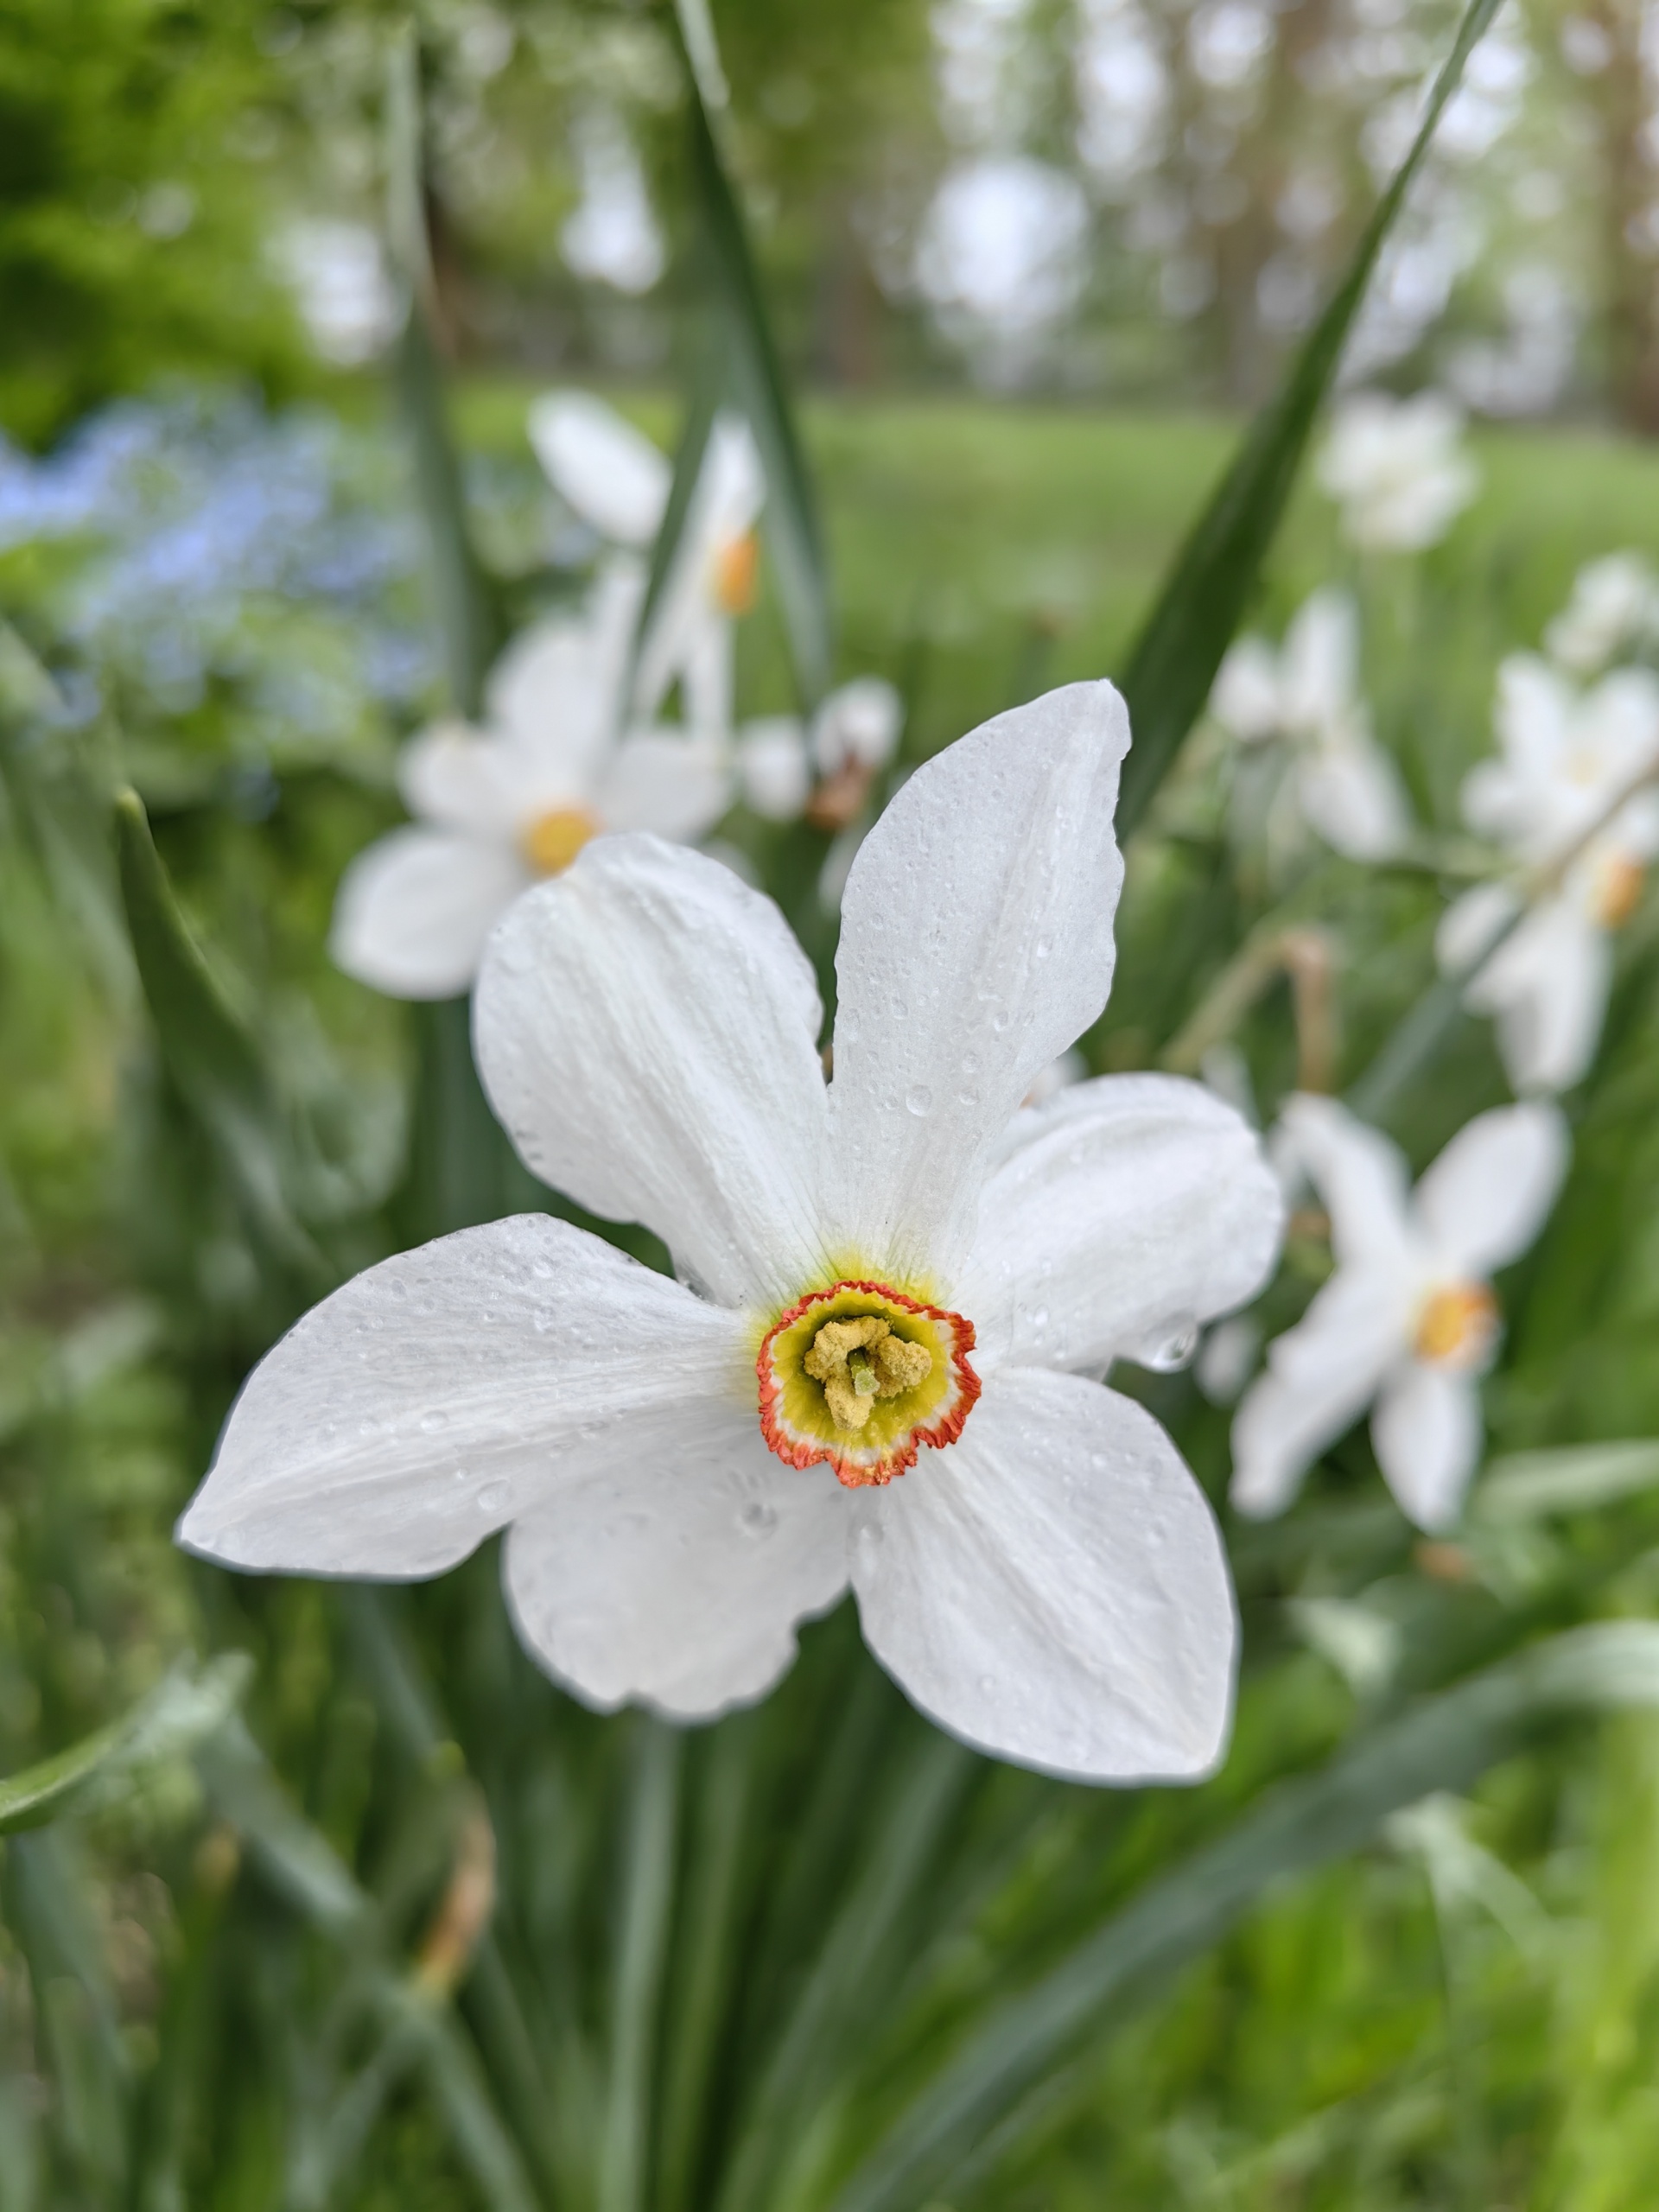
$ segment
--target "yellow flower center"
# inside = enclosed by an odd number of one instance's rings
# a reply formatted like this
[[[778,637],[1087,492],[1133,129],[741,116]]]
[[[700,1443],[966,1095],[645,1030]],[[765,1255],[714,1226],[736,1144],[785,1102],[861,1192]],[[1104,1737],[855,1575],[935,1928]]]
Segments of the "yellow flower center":
[[[933,1371],[935,1352],[925,1344],[894,1334],[890,1319],[876,1313],[826,1322],[819,1327],[802,1360],[803,1371],[821,1384],[827,1408],[837,1427],[855,1431],[864,1428],[878,1401],[896,1398],[917,1388]]]
[[[1424,1302],[1418,1317],[1413,1347],[1418,1357],[1431,1363],[1471,1372],[1483,1364],[1495,1345],[1499,1325],[1498,1305],[1490,1287],[1481,1283],[1467,1281],[1451,1284],[1432,1294]]]
[[[551,876],[562,873],[602,827],[594,816],[583,807],[554,808],[537,817],[520,836],[521,849],[532,869],[541,876]]]
[[[941,1446],[955,1440],[980,1392],[980,1382],[966,1358],[975,1342],[973,1326],[963,1317],[874,1280],[844,1280],[806,1294],[779,1314],[765,1336],[756,1363],[760,1427],[770,1449],[798,1469],[826,1461],[845,1485],[884,1484],[914,1464],[921,1445]]]
[[[714,592],[720,608],[728,615],[738,616],[748,613],[755,602],[759,561],[759,540],[756,532],[753,529],[721,544],[714,557]]]
[[[1601,860],[1596,868],[1591,901],[1593,919],[1605,929],[1616,931],[1628,922],[1640,900],[1644,881],[1644,870],[1640,863],[1626,855],[1611,855]]]

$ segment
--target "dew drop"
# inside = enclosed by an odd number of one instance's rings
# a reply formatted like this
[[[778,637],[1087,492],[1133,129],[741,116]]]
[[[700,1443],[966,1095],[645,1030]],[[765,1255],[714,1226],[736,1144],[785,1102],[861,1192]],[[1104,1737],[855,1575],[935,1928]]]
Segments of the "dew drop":
[[[963,1106],[970,1108],[979,1104],[979,1091],[974,1087],[965,1087],[957,1093],[957,1103]]]
[[[443,1409],[433,1408],[421,1416],[418,1426],[423,1433],[432,1434],[442,1431],[448,1424],[448,1415]]]
[[[765,1501],[756,1500],[744,1506],[737,1516],[738,1526],[743,1534],[756,1538],[766,1536],[776,1527],[779,1517],[775,1508]]]
[[[1045,961],[1051,956],[1053,947],[1052,937],[1044,936],[1037,939],[1033,947],[1034,957],[1039,961]]]
[[[1008,1029],[1012,1017],[1007,1008],[999,1008],[992,1018],[992,1029],[999,1034]]]
[[[979,1058],[976,1053],[970,1052],[963,1055],[961,1063],[961,1072],[966,1076],[970,1076],[977,1072],[980,1064]]]
[[[912,1087],[906,1094],[905,1103],[908,1111],[918,1117],[926,1116],[933,1103],[931,1091],[926,1086],[918,1085]]]
[[[510,1484],[504,1480],[493,1480],[483,1484],[477,1493],[476,1503],[480,1515],[493,1516],[505,1510],[510,1499]]]

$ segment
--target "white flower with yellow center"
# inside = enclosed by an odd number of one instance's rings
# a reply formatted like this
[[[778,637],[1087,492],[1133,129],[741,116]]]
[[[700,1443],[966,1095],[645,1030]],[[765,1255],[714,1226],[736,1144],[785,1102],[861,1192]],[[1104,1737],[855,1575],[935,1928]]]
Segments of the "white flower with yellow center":
[[[1596,677],[1627,653],[1648,648],[1659,642],[1659,578],[1642,554],[1624,552],[1610,555],[1585,566],[1577,575],[1567,607],[1550,624],[1544,636],[1548,652],[1561,667],[1582,679]]]
[[[676,682],[680,687],[684,719],[697,734],[731,735],[734,705],[734,618],[749,611],[755,599],[759,569],[758,521],[765,500],[765,477],[749,426],[737,416],[723,416],[715,423],[673,566],[641,647],[633,705],[642,715],[653,715]],[[604,538],[639,556],[650,551],[661,525],[671,485],[671,464],[654,445],[602,401],[578,391],[543,394],[530,408],[530,440],[550,481],[571,508]]]
[[[1211,716],[1242,745],[1281,742],[1291,753],[1290,782],[1301,815],[1329,845],[1350,858],[1374,861],[1397,851],[1409,833],[1410,816],[1397,772],[1389,756],[1376,743],[1358,685],[1357,613],[1348,594],[1326,587],[1312,594],[1292,620],[1280,649],[1254,634],[1238,639],[1224,658],[1210,701]]]
[[[1580,1080],[1593,1059],[1604,1019],[1612,967],[1611,934],[1630,918],[1642,895],[1646,865],[1659,850],[1659,793],[1637,787],[1659,768],[1659,678],[1646,670],[1620,669],[1586,692],[1536,656],[1516,654],[1501,665],[1497,715],[1499,756],[1478,764],[1464,783],[1463,810],[1471,828],[1503,848],[1520,868],[1548,880],[1548,887],[1529,900],[1524,887],[1504,880],[1480,884],[1452,904],[1442,918],[1436,945],[1442,966],[1452,972],[1468,970],[1511,921],[1515,925],[1474,976],[1465,998],[1474,1010],[1497,1016],[1499,1046],[1511,1080],[1520,1090],[1560,1090]]]
[[[591,838],[608,831],[649,830],[674,840],[696,840],[726,811],[733,795],[726,749],[720,742],[655,728],[621,732],[622,692],[643,581],[635,565],[606,569],[584,615],[556,617],[522,634],[499,662],[489,687],[485,732],[451,723],[430,728],[404,748],[397,772],[401,793],[416,822],[378,840],[354,859],[340,882],[330,950],[343,970],[391,995],[416,999],[448,997],[468,988],[489,932],[512,901],[537,880],[565,869]]]
[[[1039,1071],[1098,1016],[1109,989],[1121,863],[1111,829],[1128,718],[1109,685],[1071,687],[988,724],[918,770],[877,823],[851,870],[840,945],[832,1082],[823,1078],[815,979],[775,906],[709,859],[647,837],[604,839],[516,906],[490,943],[475,999],[475,1040],[486,1089],[529,1166],[598,1213],[653,1226],[675,1255],[676,1282],[561,1221],[531,1215],[460,1233],[366,1271],[305,1318],[246,1383],[180,1535],[195,1551],[241,1567],[387,1577],[431,1575],[505,1526],[505,1582],[521,1637],[556,1678],[604,1709],[634,1698],[674,1717],[701,1718],[763,1694],[792,1658],[796,1624],[854,1588],[869,1646],[918,1706],[965,1739],[1008,1758],[1094,1780],[1197,1775],[1217,1759],[1229,1717],[1236,1626],[1225,1560],[1211,1510],[1166,1434],[1142,1407],[1096,1381],[1116,1356],[1150,1357],[1252,1294],[1274,1262],[1283,1208],[1256,1140],[1239,1116],[1198,1084],[1147,1075],[1085,1082],[1015,1117]]]
[[[1320,485],[1339,505],[1344,532],[1352,543],[1369,551],[1419,551],[1438,543],[1479,488],[1479,474],[1460,446],[1462,419],[1458,408],[1442,395],[1430,391],[1402,402],[1378,391],[1357,394],[1340,405],[1318,461]]]
[[[1466,1124],[1410,1190],[1408,1166],[1396,1145],[1330,1099],[1300,1095],[1287,1102],[1281,1128],[1328,1211],[1336,1268],[1298,1325],[1272,1342],[1266,1370],[1244,1395],[1233,1425],[1233,1504],[1248,1514],[1270,1516],[1287,1506],[1312,1461],[1372,1406],[1371,1438],[1380,1467],[1403,1512],[1420,1527],[1433,1530],[1454,1523],[1482,1446],[1479,1382],[1498,1349],[1501,1317],[1488,1277],[1532,1244],[1553,1205],[1568,1160],[1565,1126],[1554,1108],[1533,1103],[1491,1110]]]

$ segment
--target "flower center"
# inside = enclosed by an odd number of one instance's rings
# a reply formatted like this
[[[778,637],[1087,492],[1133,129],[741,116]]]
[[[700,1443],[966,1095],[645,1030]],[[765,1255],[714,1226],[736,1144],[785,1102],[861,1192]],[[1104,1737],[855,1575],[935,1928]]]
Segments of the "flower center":
[[[718,606],[728,615],[738,616],[748,613],[754,604],[758,575],[759,539],[753,529],[721,544],[714,557],[714,591]]]
[[[803,1296],[776,1319],[762,1342],[757,1363],[761,1430],[772,1451],[799,1469],[826,1461],[846,1486],[884,1484],[914,1464],[921,1445],[941,1447],[957,1438],[982,1387],[966,1356],[974,1348],[975,1329],[963,1317],[874,1281],[844,1280]]]
[[[1419,1359],[1466,1373],[1482,1367],[1496,1345],[1499,1326],[1498,1306],[1491,1288],[1482,1283],[1465,1281],[1451,1284],[1432,1294],[1424,1302],[1418,1317],[1413,1347]]]
[[[601,825],[592,813],[582,807],[553,808],[537,817],[520,836],[521,849],[532,869],[541,876],[556,875],[569,867],[585,846],[601,830]]]
[[[1592,918],[1604,929],[1617,930],[1628,922],[1639,902],[1644,883],[1644,870],[1640,863],[1624,854],[1605,855],[1596,867],[1591,899]]]

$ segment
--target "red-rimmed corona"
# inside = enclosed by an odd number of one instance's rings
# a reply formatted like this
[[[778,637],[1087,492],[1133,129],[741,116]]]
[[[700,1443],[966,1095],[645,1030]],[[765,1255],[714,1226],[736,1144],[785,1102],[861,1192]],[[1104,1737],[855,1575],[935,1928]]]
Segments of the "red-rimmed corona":
[[[963,1316],[869,1279],[845,1279],[806,1294],[782,1313],[766,1332],[756,1360],[761,1429],[770,1450],[798,1470],[826,1462],[845,1487],[884,1486],[916,1463],[919,1446],[944,1447],[957,1440],[982,1389],[968,1356],[976,1343],[973,1324]]]

